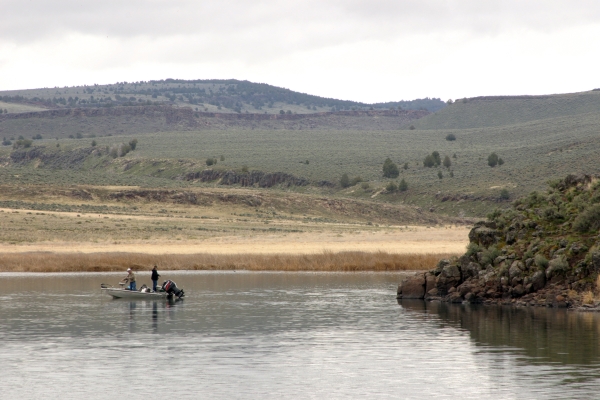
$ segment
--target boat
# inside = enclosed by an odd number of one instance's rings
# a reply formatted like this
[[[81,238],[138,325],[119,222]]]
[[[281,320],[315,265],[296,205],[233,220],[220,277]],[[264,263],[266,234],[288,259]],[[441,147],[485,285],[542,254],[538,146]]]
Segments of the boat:
[[[158,291],[154,291],[146,286],[145,284],[138,290],[131,290],[124,287],[125,282],[119,282],[120,287],[114,287],[111,285],[101,283],[101,291],[103,294],[107,294],[111,296],[115,299],[130,299],[149,300],[172,299],[174,298],[181,299],[185,294],[183,290],[178,288],[174,281],[166,280]]]

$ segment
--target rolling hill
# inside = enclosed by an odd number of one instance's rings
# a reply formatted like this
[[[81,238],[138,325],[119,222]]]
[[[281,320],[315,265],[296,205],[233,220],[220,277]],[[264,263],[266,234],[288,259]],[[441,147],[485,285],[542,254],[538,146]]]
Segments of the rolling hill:
[[[75,108],[154,105],[169,105],[177,107],[191,107],[194,111],[217,113],[306,114],[335,111],[399,109],[408,110],[426,110],[434,112],[447,105],[438,98],[431,98],[370,104],[322,97],[302,93],[266,84],[235,80],[187,80],[167,79],[158,81],[122,82],[110,85],[99,85],[7,91],[0,92],[0,107],[13,112],[21,112],[20,108],[10,106],[16,104],[42,108]]]
[[[546,96],[490,97],[461,100],[435,112],[400,110],[353,110],[284,114],[205,112],[175,105],[150,105],[70,108],[66,107],[39,112],[0,115],[0,138],[6,138],[10,145],[0,146],[0,185],[15,186],[123,185],[151,188],[196,188],[211,187],[298,192],[313,196],[418,207],[420,212],[464,217],[484,215],[495,207],[507,207],[512,199],[534,190],[544,190],[547,180],[563,178],[570,173],[600,174],[600,91]],[[450,166],[425,167],[423,158],[435,151],[450,161]],[[382,163],[389,157],[399,168],[398,178],[383,178]],[[390,182],[397,184],[403,179],[409,184],[406,192],[386,190]],[[494,151],[505,163],[493,167],[488,166],[488,157]],[[21,135],[25,139],[37,138],[27,147],[13,148]],[[138,141],[135,151],[120,153],[133,138]],[[339,182],[344,173],[356,184],[345,188]]]

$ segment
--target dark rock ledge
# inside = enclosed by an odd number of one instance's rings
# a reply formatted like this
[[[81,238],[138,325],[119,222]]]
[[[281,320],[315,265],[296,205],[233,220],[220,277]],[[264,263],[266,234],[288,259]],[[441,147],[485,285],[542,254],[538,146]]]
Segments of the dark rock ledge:
[[[435,269],[405,278],[398,287],[398,299],[419,299],[457,303],[487,304],[568,308],[584,311],[600,311],[600,182],[596,177],[571,175],[563,180],[552,183],[547,193],[533,193],[514,202],[512,208],[505,210],[497,210],[490,214],[487,220],[476,223],[469,234],[469,243],[466,254],[456,258],[441,260]]]

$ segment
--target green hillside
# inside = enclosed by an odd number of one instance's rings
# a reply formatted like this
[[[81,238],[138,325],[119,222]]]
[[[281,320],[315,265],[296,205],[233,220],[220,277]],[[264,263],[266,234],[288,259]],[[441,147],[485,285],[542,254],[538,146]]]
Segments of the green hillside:
[[[122,82],[109,85],[99,85],[7,91],[0,92],[0,101],[4,102],[51,108],[111,107],[118,106],[151,105],[169,105],[181,107],[190,107],[200,112],[281,114],[279,113],[302,114],[348,110],[393,109],[437,111],[447,105],[438,98],[430,98],[370,104],[359,102],[320,97],[266,84],[235,80],[187,80],[167,79],[158,81]]]
[[[495,96],[460,99],[446,107],[414,124],[418,129],[463,129],[509,125],[550,118],[565,116],[572,116],[589,113],[600,112],[600,90],[586,92],[540,96]]]
[[[23,184],[69,184],[135,185],[158,187],[220,185],[216,182],[186,181],[184,175],[208,169],[240,171],[244,168],[270,173],[279,172],[307,179],[312,183],[308,187],[284,188],[302,191],[320,191],[328,195],[368,198],[388,202],[405,202],[455,215],[483,215],[497,205],[508,205],[510,199],[544,187],[547,180],[564,176],[569,173],[600,174],[600,143],[598,130],[600,114],[588,113],[499,127],[462,130],[427,130],[391,129],[384,130],[352,129],[253,129],[245,127],[216,130],[198,130],[147,132],[135,130],[126,123],[121,125],[126,132],[118,136],[98,136],[94,138],[66,139],[45,138],[33,141],[32,147],[43,153],[57,156],[35,156],[15,163],[13,146],[0,146],[0,183],[8,184],[17,181]],[[98,148],[112,148],[135,138],[139,141],[136,150],[116,159],[109,158],[108,153],[79,162],[77,149],[89,149],[93,140]],[[442,158],[449,156],[451,168],[423,166],[424,157],[437,150]],[[400,169],[398,179],[383,178],[382,164],[388,156]],[[344,189],[339,186],[339,180],[344,172],[352,178],[360,176],[368,187],[363,189],[360,184]],[[384,189],[390,181],[397,183],[403,178],[409,185],[409,191],[387,194]],[[489,167],[487,159],[492,151],[505,161],[501,166]],[[321,180],[335,184],[336,188],[318,187]],[[217,159],[216,165],[208,167],[205,162],[209,158]],[[502,189],[508,190],[509,200],[502,199]],[[455,134],[456,141],[445,140],[449,133]]]
[[[0,184],[5,185],[131,185],[147,187],[191,187],[262,186],[261,179],[268,179],[270,189],[313,193],[331,198],[355,198],[386,203],[403,203],[419,206],[425,212],[463,216],[482,216],[497,206],[506,207],[517,197],[545,187],[547,181],[571,174],[600,174],[600,91],[538,97],[472,99],[453,104],[431,115],[420,111],[344,111],[316,115],[211,114],[170,106],[87,108],[85,113],[59,109],[51,112],[0,116],[0,139],[6,139],[0,149]],[[398,177],[384,178],[382,167],[387,157],[399,168]],[[450,165],[425,166],[425,158],[438,151],[440,164],[446,157]],[[139,140],[135,151],[113,156],[114,149],[120,149],[133,139]],[[491,167],[487,164],[490,153],[495,153],[504,163]],[[390,183],[397,186],[404,179],[408,186],[407,191],[395,191]],[[27,148],[18,142],[20,137],[33,141]],[[347,187],[341,180],[344,173],[348,175]]]

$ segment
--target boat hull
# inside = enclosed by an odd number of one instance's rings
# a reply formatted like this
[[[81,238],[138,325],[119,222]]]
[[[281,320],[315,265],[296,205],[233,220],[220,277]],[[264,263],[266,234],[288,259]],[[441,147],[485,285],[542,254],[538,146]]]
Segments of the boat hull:
[[[102,293],[107,294],[111,296],[116,299],[120,298],[125,299],[153,300],[167,299],[167,292],[145,292],[133,291],[125,289],[117,288],[102,288]]]

